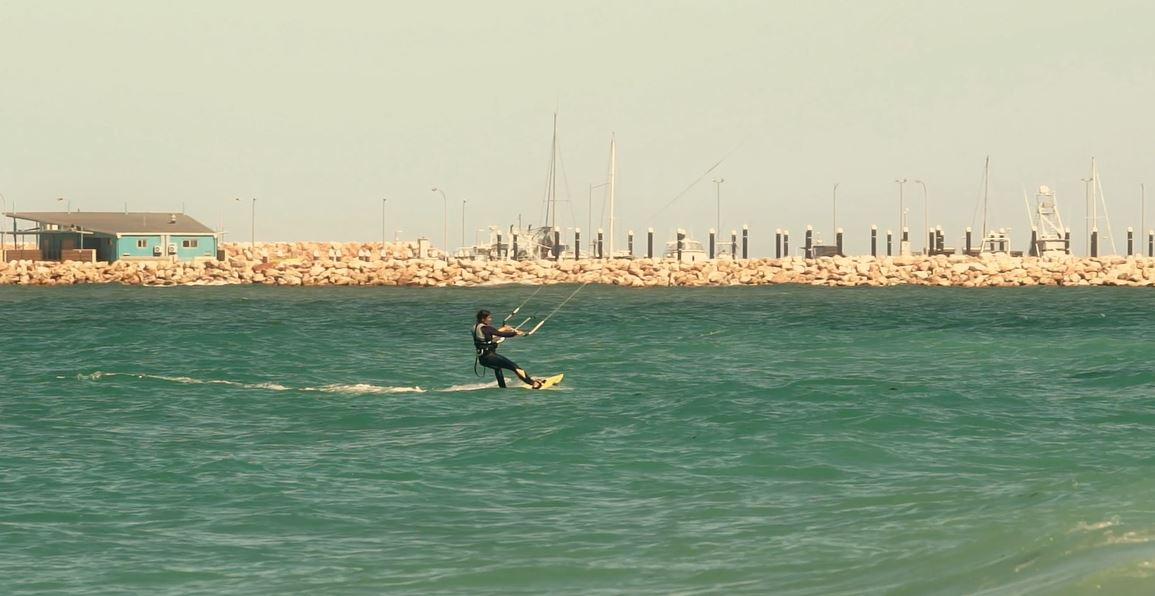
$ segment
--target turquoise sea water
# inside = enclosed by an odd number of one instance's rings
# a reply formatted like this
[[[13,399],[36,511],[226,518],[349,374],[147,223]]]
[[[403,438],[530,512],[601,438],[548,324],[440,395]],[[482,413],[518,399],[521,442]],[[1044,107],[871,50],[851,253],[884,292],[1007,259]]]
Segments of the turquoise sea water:
[[[799,287],[656,289],[585,288],[533,337],[510,339],[500,350],[536,375],[565,371],[565,383],[549,391],[500,390],[473,374],[469,328],[478,307],[505,314],[533,293],[528,287],[454,289],[201,287],[156,288],[83,286],[62,288],[0,287],[0,379],[0,594],[53,594],[1146,594],[1155,592],[1155,364],[1155,294],[1143,289],[1047,288],[969,290],[945,288],[840,289]],[[541,290],[521,311],[543,317],[576,288],[560,285]]]

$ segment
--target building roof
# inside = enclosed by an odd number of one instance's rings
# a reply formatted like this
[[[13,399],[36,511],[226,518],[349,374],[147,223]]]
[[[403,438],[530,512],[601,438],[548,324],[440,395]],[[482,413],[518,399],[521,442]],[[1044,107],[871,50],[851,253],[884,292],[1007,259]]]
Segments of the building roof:
[[[12,218],[59,226],[64,229],[76,229],[113,235],[118,234],[155,234],[159,233],[176,234],[214,234],[213,229],[182,213],[112,212],[17,212],[3,214]]]

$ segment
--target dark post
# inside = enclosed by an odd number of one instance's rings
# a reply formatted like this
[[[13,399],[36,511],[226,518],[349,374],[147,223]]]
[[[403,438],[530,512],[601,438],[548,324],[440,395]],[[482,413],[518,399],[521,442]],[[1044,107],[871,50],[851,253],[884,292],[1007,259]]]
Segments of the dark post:
[[[872,224],[870,229],[871,255],[873,257],[877,257],[877,225]]]
[[[648,228],[647,251],[647,258],[653,259],[653,238],[654,232],[653,228]]]
[[[631,258],[634,253],[634,233],[632,229],[628,231],[628,253]]]
[[[965,254],[970,254],[972,250],[972,230],[969,226],[965,228]]]
[[[783,250],[783,256],[788,257],[789,255],[789,230],[783,230],[783,242],[782,246]]]
[[[518,239],[519,235],[517,233],[513,233],[512,238],[512,257],[515,261],[518,257]]]
[[[942,228],[941,226],[936,226],[936,242],[937,252],[941,254],[941,253],[945,252],[945,239]]]
[[[1040,256],[1039,254],[1037,242],[1037,229],[1032,226],[1031,233],[1031,237],[1028,255],[1032,257],[1036,257]]]
[[[782,257],[783,234],[781,229],[776,229],[775,234],[775,259],[781,259]]]
[[[804,254],[805,258],[813,258],[813,231],[811,225],[807,225],[804,235]]]
[[[886,253],[888,257],[893,256],[893,235],[891,230],[888,230],[886,234]]]
[[[1152,257],[1155,256],[1155,232],[1149,231],[1148,234],[1148,257]]]
[[[676,235],[676,257],[678,262],[682,261],[683,246],[685,235],[684,230],[678,228]]]
[[[604,253],[603,234],[603,229],[598,229],[597,236],[596,244],[597,248],[597,259],[605,259]]]
[[[581,237],[580,228],[575,228],[575,234],[574,238],[575,246],[574,250],[575,254],[575,260],[580,258],[581,255],[580,250],[581,243],[580,239]]]
[[[731,230],[731,241],[730,254],[732,259],[737,259],[737,234],[736,230]]]
[[[927,238],[927,256],[935,254],[935,234],[934,230],[929,230]]]
[[[552,249],[554,254],[555,260],[560,260],[561,253],[560,236],[560,229],[554,228],[553,232],[553,237],[554,241]]]
[[[496,250],[498,259],[508,258],[508,250],[507,247],[504,251],[504,255],[503,257],[502,240],[502,236],[501,232],[497,232],[496,236],[497,238],[497,245]]]
[[[744,224],[742,230],[742,258],[747,260],[748,256],[748,225]]]
[[[1127,256],[1133,256],[1133,229],[1130,227],[1128,227],[1127,232]]]
[[[1090,256],[1093,258],[1098,256],[1098,250],[1097,246],[1098,238],[1098,229],[1093,227],[1090,240]]]
[[[843,249],[843,230],[839,227],[836,232],[836,242],[837,252],[838,256],[845,256]]]
[[[1065,254],[1070,255],[1071,253],[1070,231],[1068,229],[1064,234],[1064,242],[1065,246],[1064,250]]]
[[[709,233],[709,258],[714,260],[715,256],[715,243],[716,231],[712,228]]]

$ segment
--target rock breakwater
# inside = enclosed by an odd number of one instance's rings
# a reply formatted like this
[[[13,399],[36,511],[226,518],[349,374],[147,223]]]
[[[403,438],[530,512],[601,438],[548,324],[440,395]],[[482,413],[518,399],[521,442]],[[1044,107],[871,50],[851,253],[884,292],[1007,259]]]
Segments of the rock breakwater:
[[[684,263],[663,259],[636,259],[561,261],[489,261],[416,259],[416,245],[386,245],[383,253],[379,244],[280,243],[255,246],[227,245],[225,260],[190,263],[123,261],[105,263],[12,261],[0,264],[0,285],[62,285],[92,283],[139,285],[198,285],[257,284],[291,286],[415,286],[438,287],[513,284],[587,283],[639,287],[799,284],[831,286],[871,286],[916,285],[968,287],[1000,287],[1045,285],[1068,286],[1155,286],[1155,259],[1142,257],[1066,257],[1046,259],[1000,255],[907,257],[843,257],[724,260]]]

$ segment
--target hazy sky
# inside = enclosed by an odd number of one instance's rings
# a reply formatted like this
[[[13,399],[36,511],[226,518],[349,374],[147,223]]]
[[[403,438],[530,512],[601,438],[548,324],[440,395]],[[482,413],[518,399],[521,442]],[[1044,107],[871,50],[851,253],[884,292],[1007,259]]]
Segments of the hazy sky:
[[[896,229],[899,215],[898,177],[926,181],[930,223],[943,225],[953,246],[981,207],[984,158],[991,155],[990,226],[1009,228],[1020,249],[1029,235],[1024,193],[1050,184],[1081,252],[1090,159],[1095,156],[1120,251],[1126,226],[1140,226],[1140,184],[1149,181],[1155,198],[1155,4],[1145,0],[1105,0],[1091,4],[1035,0],[689,1],[304,1],[0,0],[0,194],[20,212],[62,209],[61,196],[82,211],[181,209],[236,240],[249,240],[251,199],[255,197],[257,240],[381,240],[383,197],[388,237],[443,239],[443,204],[433,185],[447,193],[449,243],[460,244],[463,199],[467,245],[485,225],[542,224],[553,115],[557,111],[562,168],[559,172],[560,225],[587,228],[590,187],[607,179],[610,133],[617,139],[617,244],[624,245],[624,230],[654,228],[662,241],[681,225],[703,240],[716,219],[716,177],[721,177],[721,220],[724,231],[749,224],[755,255],[771,254],[774,228],[788,228],[797,247],[807,223],[831,239],[833,183],[837,183],[838,219],[851,251],[866,252],[869,225]],[[916,247],[922,247],[923,188],[910,181],[903,192]],[[604,188],[593,192],[594,228],[603,214]]]

